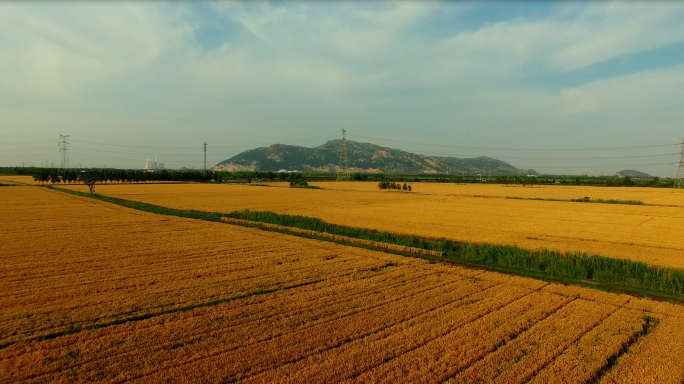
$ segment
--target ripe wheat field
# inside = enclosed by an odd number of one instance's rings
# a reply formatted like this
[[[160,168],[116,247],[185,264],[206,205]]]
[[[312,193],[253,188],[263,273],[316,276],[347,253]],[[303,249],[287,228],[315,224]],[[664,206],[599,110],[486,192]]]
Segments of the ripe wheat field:
[[[373,190],[340,190],[332,188],[350,189],[356,185],[360,189],[378,187],[373,183],[330,183],[317,184],[328,189],[316,190],[287,188],[283,182],[272,187],[237,185],[216,185],[196,184],[174,185],[97,185],[96,192],[104,195],[154,204],[166,207],[228,213],[236,210],[249,209],[317,217],[331,223],[426,236],[444,237],[462,241],[514,245],[529,249],[545,248],[569,252],[581,251],[592,254],[642,261],[654,265],[684,269],[684,237],[680,236],[684,224],[684,207],[670,206],[645,206],[548,201],[516,200],[493,197],[474,197],[473,193],[460,194],[456,193],[470,186],[415,184],[416,190],[433,188],[432,193],[422,192],[412,193]],[[478,187],[478,193],[507,194],[511,191],[542,191],[542,188],[489,186]],[[645,193],[662,194],[662,201],[675,201],[675,196],[684,196],[684,190],[648,189]],[[633,188],[613,188],[615,193],[604,198],[631,199]],[[569,192],[563,187],[554,198],[581,197],[589,193],[581,189],[581,193]],[[589,196],[597,198],[604,189],[594,187]],[[76,190],[87,191],[84,186],[71,186]],[[452,194],[445,193],[452,186],[456,192]]]
[[[684,192],[673,188],[614,187],[571,186],[553,185],[522,186],[518,185],[498,185],[439,183],[428,183],[424,182],[416,183],[407,182],[413,187],[413,192],[419,194],[443,196],[502,197],[536,198],[549,199],[575,199],[589,197],[593,199],[616,200],[638,200],[648,205],[671,206],[684,207]],[[367,182],[318,182],[310,184],[328,189],[355,191],[378,191],[377,183]],[[283,186],[283,183],[271,183],[275,186]]]
[[[36,187],[13,187],[0,190],[0,242],[2,246],[0,272],[0,382],[146,382],[243,382],[247,383],[402,382],[514,383],[531,382],[680,383],[684,378],[684,310],[682,306],[478,270],[431,263],[421,260],[238,226],[151,214]]]

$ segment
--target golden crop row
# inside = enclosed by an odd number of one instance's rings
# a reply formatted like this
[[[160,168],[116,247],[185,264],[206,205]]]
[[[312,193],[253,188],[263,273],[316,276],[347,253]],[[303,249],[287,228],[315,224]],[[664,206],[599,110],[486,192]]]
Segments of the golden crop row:
[[[331,239],[337,241],[347,242],[353,244],[364,245],[384,249],[434,256],[443,256],[444,252],[433,251],[417,248],[368,240],[353,238],[345,236],[336,235],[328,233],[315,231],[292,227],[288,227],[274,224],[257,222],[226,217],[222,217],[220,221],[231,223],[251,225],[279,230],[283,230],[294,233],[307,234],[307,235]]]
[[[618,361],[614,369],[604,376],[602,383],[634,383],[655,384],[682,383],[684,379],[684,334],[682,330],[682,320],[675,318],[665,318],[657,316],[659,323],[653,332],[644,337],[636,344],[631,347],[628,354]]]
[[[645,315],[657,318],[659,323],[618,358],[614,368],[605,374],[604,382],[646,382],[650,377],[662,382],[681,382],[684,377],[684,310],[680,306],[455,266],[431,264],[421,260],[253,229],[149,214],[32,187],[15,187],[0,191],[0,207],[7,215],[0,217],[0,243],[8,251],[0,255],[0,327],[4,339],[15,343],[0,349],[0,382],[155,382],[172,381],[327,382],[345,379],[351,382],[440,382],[445,379],[516,383],[530,380],[580,382],[590,379],[643,328]],[[76,328],[75,333],[37,342],[37,338],[51,332]],[[117,320],[122,323],[96,329],[87,327]],[[136,314],[156,315],[150,318],[126,321]],[[248,296],[256,290],[273,290],[260,295]]]
[[[448,329],[444,335],[431,341],[376,368],[359,377],[357,381],[365,383],[378,382],[386,383],[399,381],[414,382],[441,382],[477,361],[510,339],[514,335],[530,327],[568,303],[568,299],[546,293],[534,292],[497,310],[486,314],[465,325]]]
[[[441,196],[455,196],[472,197],[476,196],[504,198],[508,197],[558,199],[579,199],[587,196],[594,199],[615,200],[638,200],[648,204],[671,205],[684,207],[684,194],[677,190],[670,188],[600,187],[584,186],[540,185],[532,187],[497,185],[438,183],[413,183],[413,194],[421,194]],[[358,182],[313,182],[312,185],[327,189],[354,191],[380,192],[376,183]],[[287,183],[272,183],[273,186],[287,187]]]
[[[531,379],[534,374],[551,362],[564,350],[583,335],[595,327],[616,310],[613,306],[580,300],[576,300],[562,308],[552,316],[541,321],[509,343],[491,353],[453,378],[448,382],[459,383],[492,382],[523,383]]]
[[[368,310],[352,313],[333,322],[327,322],[308,327],[298,332],[289,334],[241,349],[231,351],[221,347],[210,349],[201,349],[196,357],[173,367],[162,367],[153,375],[143,378],[140,382],[162,382],[171,378],[190,379],[189,375],[200,375],[204,380],[212,382],[227,378],[234,380],[240,380],[277,366],[295,362],[326,350],[356,339],[366,337],[381,330],[406,321],[421,314],[430,312],[456,301],[465,296],[477,293],[483,289],[482,284],[463,281],[423,292],[388,307],[373,307]],[[231,361],[231,365],[224,365],[223,361]]]
[[[578,251],[612,257],[627,258],[655,265],[684,269],[684,239],[678,233],[684,225],[684,207],[639,206],[541,201],[513,200],[501,198],[481,198],[459,195],[382,193],[377,191],[354,191],[253,187],[238,185],[122,185],[102,186],[98,192],[106,195],[174,208],[228,213],[237,210],[248,209],[314,217],[335,224],[431,237],[444,237],[460,241],[514,245],[529,249],[549,248],[566,252]],[[657,188],[653,193],[672,193]]]
[[[29,187],[17,187],[2,194],[0,199],[13,203],[2,221],[13,229],[1,233],[4,267],[0,265],[0,283],[4,292],[12,293],[0,296],[0,344],[24,341],[74,329],[107,324],[139,316],[157,314],[259,291],[277,289],[343,275],[352,271],[377,269],[387,262],[383,254],[374,254],[361,258],[352,255],[363,250],[355,249],[348,255],[339,251],[344,247],[311,246],[307,258],[301,258],[301,244],[293,237],[278,235],[264,238],[260,231],[236,227],[227,237],[223,225],[206,223],[198,224],[189,220],[176,219],[172,223],[115,206],[94,204],[90,201]],[[57,204],[48,210],[42,207],[42,199],[55,199],[73,212],[58,223],[62,210]],[[177,233],[182,233],[185,239],[181,244],[177,240]],[[224,240],[220,242],[205,240],[219,237]],[[106,227],[107,231],[98,230],[95,226]],[[409,265],[417,261],[406,259]]]
[[[602,367],[606,366],[610,358],[618,354],[624,345],[628,343],[642,328],[644,321],[644,316],[642,312],[621,308],[600,324],[563,351],[553,362],[537,373],[529,383],[534,384],[541,384],[553,382],[574,383],[585,383],[590,381]]]
[[[469,325],[481,318],[497,312],[515,302],[530,296],[530,291],[523,288],[514,288],[503,286],[497,286],[425,315],[383,330],[366,338],[356,340],[312,357],[254,377],[246,382],[264,383],[275,382],[331,382],[361,376],[362,381],[375,382],[385,378],[385,372],[374,376],[365,374],[368,370],[378,366],[385,367],[396,361],[395,357],[402,356],[455,330]],[[423,360],[412,360],[423,367]],[[387,361],[391,362],[386,365],[381,365]],[[398,371],[402,374],[410,371]],[[377,367],[373,372],[380,371]]]
[[[359,311],[376,306],[381,306],[430,289],[400,275],[393,276],[389,271],[382,279],[369,278],[373,283],[363,279],[316,289],[304,287],[297,290],[297,295],[287,292],[275,293],[268,296],[258,296],[239,302],[232,302],[219,306],[147,320],[61,338],[46,342],[21,348],[10,347],[0,353],[3,359],[21,356],[25,363],[20,369],[23,374],[65,377],[62,373],[68,368],[78,377],[92,371],[102,375],[101,366],[106,360],[107,374],[138,374],[145,369],[150,369],[149,362],[166,363],[178,363],[173,358],[173,346],[180,344],[189,346],[177,353],[187,353],[188,348],[241,348],[253,343],[262,342],[322,321],[331,321],[346,314],[355,302],[363,301],[364,306],[354,309]],[[368,290],[379,288],[378,284],[384,284],[391,289],[409,283],[409,289],[376,294],[369,300]],[[79,365],[62,357],[75,354],[79,356]],[[440,283],[434,276],[423,276],[428,283]],[[21,352],[18,356],[12,356],[17,350]],[[7,369],[0,369],[0,372],[12,372]],[[396,287],[387,282],[395,282]],[[128,368],[119,370],[122,365]]]
[[[301,332],[309,332],[315,336],[321,327],[337,327],[340,321],[369,312],[372,317],[381,317],[387,312],[390,305],[408,305],[426,300],[450,300],[445,291],[440,293],[441,298],[431,299],[445,283],[450,287],[455,283],[447,276],[427,276],[421,281],[412,281],[408,287],[387,292],[371,293],[382,286],[361,284],[366,294],[345,296],[337,303],[315,301],[316,307],[310,306],[311,295],[303,293],[294,297],[284,296],[244,308],[237,306],[230,308],[220,306],[200,311],[196,314],[176,315],[177,319],[158,319],[126,324],[124,332],[111,328],[76,336],[68,336],[63,340],[51,342],[48,348],[36,348],[32,358],[27,358],[24,369],[34,374],[36,369],[44,369],[50,365],[50,371],[40,373],[51,377],[62,377],[65,368],[77,369],[76,377],[103,369],[103,362],[107,362],[105,374],[115,376],[119,374],[124,375],[126,380],[188,362],[189,356],[210,357],[221,352],[236,355],[252,356],[248,351],[274,344],[283,338],[297,339]],[[62,355],[76,354],[89,361],[76,367],[73,362],[58,360]],[[342,290],[331,286],[322,293],[343,295],[346,288],[352,291],[355,284],[342,285]],[[481,288],[476,284],[463,282],[458,285],[470,292],[478,292]],[[172,349],[177,344],[185,345],[182,349]],[[304,344],[302,348],[310,348],[316,344]],[[34,363],[48,360],[53,364]],[[62,365],[55,365],[55,361],[60,361]]]

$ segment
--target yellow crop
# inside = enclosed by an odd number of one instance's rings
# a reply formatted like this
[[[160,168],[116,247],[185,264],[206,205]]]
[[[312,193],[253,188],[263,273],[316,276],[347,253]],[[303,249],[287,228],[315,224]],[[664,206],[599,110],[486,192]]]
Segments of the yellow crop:
[[[176,208],[228,213],[235,210],[248,209],[316,217],[335,224],[435,237],[444,237],[462,241],[515,245],[530,249],[546,248],[568,252],[578,251],[611,257],[631,259],[665,267],[684,268],[684,237],[680,236],[684,224],[684,207],[644,206],[591,203],[515,200],[458,195],[386,192],[377,190],[368,191],[314,190],[255,186],[186,184],[182,185],[105,185],[97,187],[100,194]],[[661,194],[665,200],[674,201],[676,195],[684,197],[684,191],[678,190],[644,188],[654,194]],[[542,190],[544,188],[488,186],[492,191],[505,190]],[[425,184],[427,189],[469,188],[469,186],[444,185],[432,186]],[[592,187],[592,196],[608,189]],[[619,188],[626,194],[643,188]],[[324,188],[335,187],[338,183],[325,183]],[[365,186],[373,183],[339,183]]]
[[[613,369],[605,371],[603,382],[682,382],[684,375],[684,309],[677,305],[448,265],[227,224],[157,215],[27,185],[0,189],[0,293],[0,382],[244,382],[257,383],[292,382],[487,382],[520,383],[528,381],[582,383],[592,379],[617,356]],[[646,317],[655,319],[649,333],[641,335]]]

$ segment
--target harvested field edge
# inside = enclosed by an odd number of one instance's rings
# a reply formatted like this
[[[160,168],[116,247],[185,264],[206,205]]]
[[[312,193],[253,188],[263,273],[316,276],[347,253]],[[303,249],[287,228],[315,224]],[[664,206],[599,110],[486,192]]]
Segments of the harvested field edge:
[[[246,221],[234,224],[324,241],[333,242],[406,256],[423,258],[433,262],[445,262],[533,278],[545,281],[579,286],[666,301],[684,302],[684,271],[647,265],[646,263],[576,252],[563,253],[546,249],[538,250],[529,250],[513,246],[482,243],[469,243],[440,238],[431,238],[330,224],[317,218],[244,210],[227,214],[223,213],[173,209],[150,204],[48,186],[47,188],[74,195],[98,200],[152,213],[219,222],[224,217]],[[358,243],[312,235],[300,230],[305,230],[350,238],[413,248],[442,253],[444,257],[436,257],[429,254],[421,254]],[[271,228],[263,226],[264,223],[276,225]]]
[[[287,227],[280,225],[263,222],[251,221],[227,217],[221,217],[221,221],[234,224],[242,224],[251,225],[259,227],[263,227],[309,235],[315,237],[325,237],[336,241],[347,242],[356,245],[365,245],[373,247],[420,254],[435,256],[444,256],[444,252],[434,251],[424,249],[381,242],[337,235],[325,232],[319,232],[306,229],[302,229],[294,227]]]
[[[637,200],[627,200],[605,199],[577,198],[579,199],[565,199],[545,198],[523,197],[519,197],[507,196],[506,199],[523,200],[545,201],[566,202],[596,203],[607,204],[635,205],[647,205],[643,201]]]
[[[611,371],[618,362],[621,357],[628,353],[631,347],[644,337],[653,331],[659,324],[659,319],[649,316],[645,316],[643,325],[641,330],[630,338],[628,342],[624,344],[620,350],[614,355],[610,357],[607,362],[595,375],[591,380],[585,384],[595,384],[599,383],[605,374]]]

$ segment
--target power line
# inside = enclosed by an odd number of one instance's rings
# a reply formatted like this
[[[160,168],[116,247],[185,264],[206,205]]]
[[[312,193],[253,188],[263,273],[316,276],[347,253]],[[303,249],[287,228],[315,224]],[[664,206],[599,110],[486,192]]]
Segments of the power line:
[[[72,146],[71,148],[76,149],[88,151],[102,152],[109,153],[124,154],[139,155],[146,156],[150,154],[148,153],[131,152],[111,151],[91,148],[77,147]],[[191,154],[185,153],[155,153],[155,155],[168,156],[197,156],[196,152]]]
[[[672,153],[670,154],[637,155],[631,156],[622,156],[600,157],[574,157],[566,158],[544,157],[520,157],[502,156],[500,158],[522,160],[587,160],[610,159],[644,158],[648,157],[675,156],[679,155],[679,153]],[[111,153],[122,154],[141,155],[145,156],[148,153],[112,151],[90,148],[72,146],[71,149],[78,149],[87,151],[91,151]],[[167,156],[197,156],[196,154],[176,153],[162,153],[156,155]],[[440,153],[434,153],[434,155],[423,155],[428,157],[441,156],[452,156],[452,154]],[[232,155],[235,153],[216,153],[214,155]],[[44,147],[48,149],[52,147]]]
[[[594,148],[516,148],[494,147],[487,147],[469,146],[445,144],[425,143],[410,141],[406,141],[391,139],[387,139],[358,135],[351,135],[349,136],[360,138],[374,140],[407,144],[428,146],[454,148],[465,149],[490,150],[513,151],[588,151],[611,150],[634,149],[678,146],[680,144],[663,144],[655,145],[633,146],[616,147]]]
[[[56,154],[54,152],[54,147],[50,147],[50,149],[53,149],[53,152],[49,152],[33,153],[29,154],[29,156],[37,156],[52,155]],[[1,157],[19,157],[23,155],[24,154],[0,154]]]
[[[681,149],[679,165],[679,169],[678,170],[676,178],[675,176],[674,187],[677,188],[684,188],[684,138],[682,138]]]
[[[54,146],[45,146],[47,147],[43,147],[23,148],[3,148],[2,150],[3,152],[10,151],[30,151],[35,150],[50,149],[54,150]],[[51,142],[54,144],[54,141]]]
[[[118,160],[143,163],[147,160],[145,159],[141,159],[125,158],[109,157],[105,156],[91,155],[89,154],[86,156],[91,157],[99,158],[101,159]],[[194,161],[187,161],[183,160],[171,161],[165,160],[164,163],[198,163],[202,162],[198,160]]]
[[[503,159],[529,160],[594,160],[617,159],[644,158],[653,157],[661,157],[679,155],[678,152],[674,154],[666,154],[644,155],[625,156],[603,157],[583,157],[565,158],[543,157],[545,158],[527,157],[521,157],[499,156]]]
[[[196,151],[196,147],[175,147],[153,146],[142,146],[130,145],[112,144],[93,142],[77,140],[72,139],[73,142],[76,142],[97,145],[107,146],[122,147],[137,148],[156,149],[160,148],[167,149],[195,149]]]
[[[26,144],[41,143],[45,143],[49,142],[53,143],[55,141],[51,140],[36,140],[34,141],[13,142],[5,143],[0,143],[0,145],[11,145]]]
[[[528,165],[518,166],[518,168],[526,169],[537,167],[541,169],[551,168],[552,169],[574,169],[593,168],[616,167],[637,167],[646,166],[669,165],[678,164],[678,162],[670,162],[668,163],[663,163],[641,164],[634,164],[600,165],[574,166],[548,166],[538,165],[534,166]]]
[[[123,147],[133,148],[156,149],[188,149],[197,150],[197,147],[181,146],[146,146],[132,145],[112,144],[95,142],[76,140],[72,139],[71,141],[76,142],[89,144],[106,146]],[[243,147],[263,145],[268,145],[275,144],[272,142],[263,142],[259,143],[247,143],[243,144],[221,145],[212,145],[212,148],[226,148]],[[330,134],[325,136],[320,136],[303,138],[291,140],[286,141],[291,142],[307,141],[317,139],[329,139],[331,138]]]

